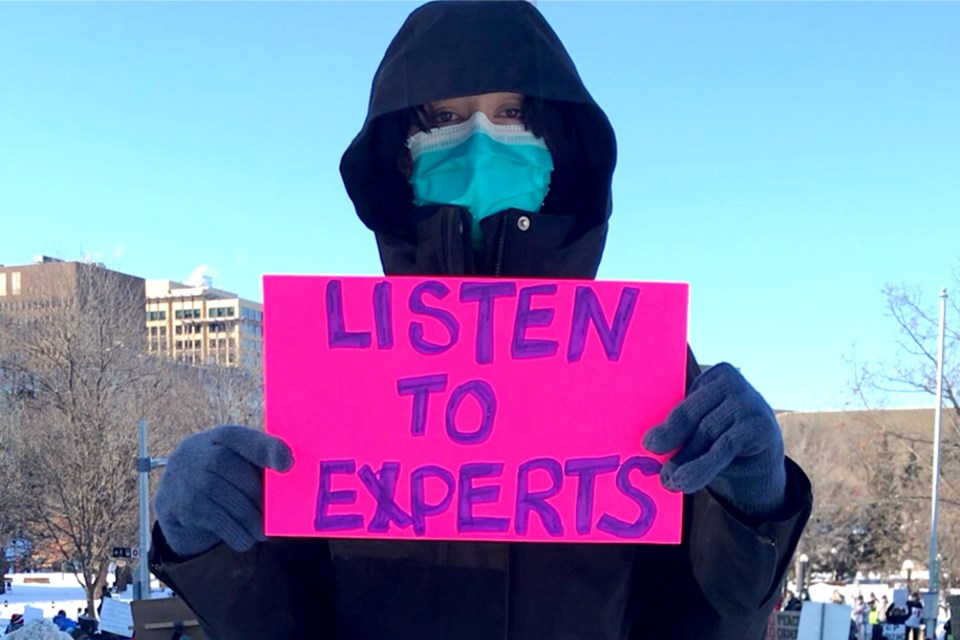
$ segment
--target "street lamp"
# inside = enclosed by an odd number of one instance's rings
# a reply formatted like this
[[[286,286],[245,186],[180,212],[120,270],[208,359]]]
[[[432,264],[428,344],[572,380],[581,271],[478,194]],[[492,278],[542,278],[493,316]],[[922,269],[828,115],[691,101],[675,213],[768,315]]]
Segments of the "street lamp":
[[[805,553],[800,555],[798,559],[799,563],[797,571],[797,597],[802,600],[806,589],[807,573],[809,562],[809,556]]]
[[[910,559],[906,559],[902,564],[902,572],[906,578],[906,584],[908,592],[912,591],[911,590],[911,585],[912,573],[914,569],[914,562]]]

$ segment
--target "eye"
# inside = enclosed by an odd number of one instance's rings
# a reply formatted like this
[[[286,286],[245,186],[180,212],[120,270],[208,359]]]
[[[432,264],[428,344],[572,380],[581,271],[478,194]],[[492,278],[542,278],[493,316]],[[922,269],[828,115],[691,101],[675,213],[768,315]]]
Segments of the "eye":
[[[524,116],[523,111],[521,107],[507,107],[500,110],[498,117],[512,120],[523,121]]]
[[[449,110],[439,109],[428,114],[429,120],[429,125],[432,127],[440,127],[447,126],[459,123],[462,119],[456,112]]]

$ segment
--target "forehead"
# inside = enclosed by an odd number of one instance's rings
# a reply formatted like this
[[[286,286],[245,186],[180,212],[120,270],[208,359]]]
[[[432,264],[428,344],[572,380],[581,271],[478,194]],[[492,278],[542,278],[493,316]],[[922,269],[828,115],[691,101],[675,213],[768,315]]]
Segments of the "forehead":
[[[428,104],[433,107],[454,105],[483,107],[493,104],[509,102],[522,103],[524,99],[523,94],[512,92],[492,92],[488,93],[454,97],[432,101]]]

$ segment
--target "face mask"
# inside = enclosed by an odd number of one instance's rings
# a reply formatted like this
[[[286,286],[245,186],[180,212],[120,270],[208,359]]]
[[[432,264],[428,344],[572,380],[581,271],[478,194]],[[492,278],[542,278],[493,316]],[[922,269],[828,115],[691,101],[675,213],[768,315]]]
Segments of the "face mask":
[[[475,245],[482,240],[478,221],[495,213],[511,208],[531,212],[538,212],[549,190],[550,177],[554,167],[551,155],[544,141],[524,129],[523,125],[495,125],[481,111],[463,123],[415,134],[406,141],[414,164],[410,180],[416,206],[439,204],[462,206],[469,211],[473,220],[472,236]]]

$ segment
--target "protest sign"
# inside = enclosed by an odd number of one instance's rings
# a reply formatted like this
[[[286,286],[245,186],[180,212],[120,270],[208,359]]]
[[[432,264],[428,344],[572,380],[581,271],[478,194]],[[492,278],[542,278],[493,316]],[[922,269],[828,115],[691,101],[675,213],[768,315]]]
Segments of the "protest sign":
[[[679,543],[682,496],[663,490],[658,475],[663,459],[642,449],[644,430],[663,421],[684,395],[687,286],[682,284],[538,280],[265,276],[264,315],[267,430],[292,446],[296,464],[286,473],[267,472],[265,526],[267,535],[483,540]]]
[[[882,624],[882,635],[885,640],[904,640],[906,636],[906,626],[902,624]]]
[[[908,592],[907,588],[895,588],[893,591],[893,605],[898,608],[905,609],[907,608]]]
[[[798,633],[799,623],[801,612],[797,611],[774,611],[771,615],[768,623],[766,640],[796,640]]]
[[[796,636],[799,640],[847,640],[850,636],[850,630],[852,607],[845,605],[830,603],[820,603],[807,601],[803,604]]]
[[[134,626],[130,602],[126,602],[113,598],[105,598],[102,599],[102,605],[99,615],[100,618],[99,629],[104,632],[108,632],[118,636],[128,638],[133,636]]]
[[[207,637],[200,626],[196,616],[180,598],[164,598],[160,599],[137,600],[132,602],[132,611],[135,627],[135,637],[139,640],[169,640],[174,637],[183,637],[192,640],[207,640]]]
[[[33,607],[28,605],[24,607],[23,616],[24,623],[27,624],[36,620],[42,620],[44,616],[43,615],[43,611],[41,608]]]

